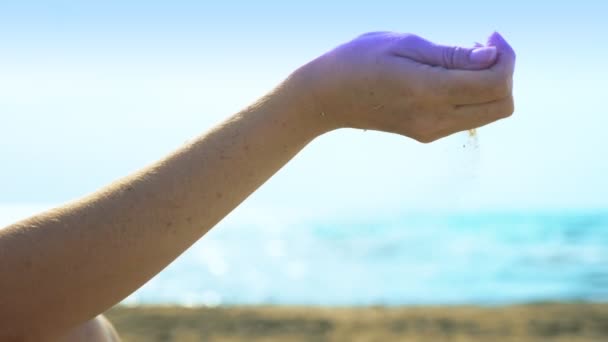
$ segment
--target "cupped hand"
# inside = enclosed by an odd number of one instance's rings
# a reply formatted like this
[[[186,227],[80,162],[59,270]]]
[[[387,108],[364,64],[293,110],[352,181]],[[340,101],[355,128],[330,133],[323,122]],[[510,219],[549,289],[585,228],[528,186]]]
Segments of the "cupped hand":
[[[469,48],[437,45],[416,35],[387,32],[376,32],[365,34],[323,55],[304,66],[297,72],[304,73],[306,92],[311,95],[320,119],[332,129],[346,127],[376,130],[401,134],[423,142],[430,142],[456,132],[479,127],[511,115],[514,110],[512,91],[512,79],[515,62],[515,53],[501,35],[495,33],[490,36],[486,45]]]

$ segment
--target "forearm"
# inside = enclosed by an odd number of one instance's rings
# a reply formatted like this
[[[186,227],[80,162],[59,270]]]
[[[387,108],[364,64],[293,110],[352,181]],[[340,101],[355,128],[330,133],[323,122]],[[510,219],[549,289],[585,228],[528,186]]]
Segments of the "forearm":
[[[22,338],[36,339],[36,334],[48,336],[91,318],[128,295],[166,266],[260,186],[316,136],[338,127],[351,127],[396,133],[427,143],[458,131],[479,127],[508,116],[513,112],[512,79],[516,53],[497,32],[488,39],[488,48],[480,55],[478,50],[436,45],[414,35],[377,32],[360,36],[320,57],[299,70],[270,96],[231,118],[208,133],[163,160],[80,201],[26,220],[0,231],[0,340],[10,340],[9,334],[30,333]]]
[[[56,328],[69,327],[92,317],[118,302],[143,284],[166,266],[223,218],[276,172],[316,136],[322,133],[322,128],[311,119],[312,109],[288,86],[281,86],[270,96],[230,118],[192,143],[182,148],[163,160],[137,173],[119,181],[80,201],[15,224],[0,231],[0,327],[19,327],[32,333],[32,327],[44,335]],[[26,321],[37,326],[19,326]]]

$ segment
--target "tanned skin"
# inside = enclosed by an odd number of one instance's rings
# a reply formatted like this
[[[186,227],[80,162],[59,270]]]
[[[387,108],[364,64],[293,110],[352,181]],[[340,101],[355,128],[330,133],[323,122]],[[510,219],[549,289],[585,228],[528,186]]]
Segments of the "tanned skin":
[[[270,93],[161,160],[76,201],[20,221],[0,230],[0,341],[112,341],[118,339],[108,322],[100,314],[126,297],[162,270],[248,197],[316,137],[341,128],[370,129],[398,134],[427,143],[459,131],[476,128],[509,116],[513,112],[512,81],[515,59],[514,51],[499,34],[493,34],[484,47],[464,48],[437,45],[415,35],[386,32],[364,34],[332,50],[296,70]]]

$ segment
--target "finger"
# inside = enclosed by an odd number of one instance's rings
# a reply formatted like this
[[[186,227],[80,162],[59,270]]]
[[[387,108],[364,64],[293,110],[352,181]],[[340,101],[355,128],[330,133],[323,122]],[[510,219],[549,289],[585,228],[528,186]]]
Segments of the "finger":
[[[491,67],[487,69],[475,71],[461,70],[446,70],[442,73],[438,71],[437,76],[440,83],[439,88],[445,90],[452,103],[460,105],[463,104],[473,104],[490,102],[510,96],[512,92],[512,80],[514,69],[516,56],[513,50],[500,34],[495,33],[488,39],[488,45],[496,46],[497,52],[497,59],[495,64]]]
[[[498,32],[494,32],[488,39],[487,44],[488,46],[495,47],[497,51],[496,63],[491,67],[485,71],[496,74],[499,77],[504,77],[508,80],[512,80],[512,76],[514,71],[516,55],[513,49],[506,41]],[[473,73],[468,73],[469,75],[473,75]]]
[[[483,104],[457,106],[450,110],[445,111],[441,118],[426,135],[418,136],[410,136],[421,142],[426,143],[434,141],[458,132],[465,131],[478,128],[509,116],[513,113],[514,109],[513,98],[509,96],[503,99]],[[396,130],[395,133],[404,134]]]
[[[497,55],[497,48],[494,46],[481,46],[470,48],[451,46],[438,45],[416,35],[407,35],[399,39],[394,52],[397,56],[409,58],[420,63],[451,69],[476,70],[484,69],[489,67],[495,62]]]
[[[511,116],[514,111],[514,101],[512,95],[503,99],[483,104],[465,105],[457,106],[450,117],[454,121],[453,129],[456,131],[460,131],[480,127],[501,119]]]
[[[487,44],[491,46],[495,46],[497,49],[497,63],[500,62],[500,65],[495,65],[495,70],[502,71],[509,75],[513,75],[516,59],[516,55],[513,49],[504,38],[498,32],[494,32],[489,38]]]

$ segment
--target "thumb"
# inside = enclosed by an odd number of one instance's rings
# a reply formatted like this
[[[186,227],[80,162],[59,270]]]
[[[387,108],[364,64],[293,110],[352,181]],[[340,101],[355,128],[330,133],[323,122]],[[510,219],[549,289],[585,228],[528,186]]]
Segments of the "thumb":
[[[397,54],[403,57],[407,57],[421,63],[430,65],[443,67],[449,69],[456,69],[477,70],[487,68],[494,64],[497,58],[497,50],[495,46],[476,46],[472,48],[468,48],[453,46],[438,45],[417,36],[415,40],[411,38],[402,45]]]

